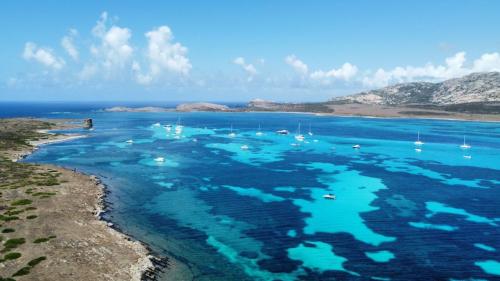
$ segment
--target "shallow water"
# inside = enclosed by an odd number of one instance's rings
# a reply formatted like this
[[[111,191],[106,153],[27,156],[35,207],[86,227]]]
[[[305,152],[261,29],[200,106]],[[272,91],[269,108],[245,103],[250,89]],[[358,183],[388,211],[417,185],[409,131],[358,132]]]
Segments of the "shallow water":
[[[488,123],[428,120],[325,117],[300,114],[254,113],[94,113],[84,115],[94,118],[95,130],[86,132],[87,138],[45,146],[29,157],[27,161],[58,164],[101,176],[111,192],[107,199],[112,207],[106,216],[128,233],[151,244],[155,250],[170,254],[187,263],[198,275],[197,280],[326,280],[338,278],[344,280],[414,280],[487,279],[500,278],[495,267],[500,259],[500,123]],[[185,128],[177,135],[154,123],[175,124],[179,117]],[[306,140],[299,143],[292,137],[300,121]],[[424,144],[421,152],[415,151],[414,143],[418,130]],[[465,132],[471,150],[459,149]],[[293,132],[289,136],[275,135],[277,129],[287,129]],[[335,193],[337,200],[326,200],[321,197],[328,193]],[[77,114],[57,114],[50,117],[85,117]],[[255,134],[260,123],[264,133],[261,137]],[[360,144],[362,149],[354,150],[352,144]],[[228,136],[232,124],[235,137]],[[307,135],[310,123],[313,136]]]

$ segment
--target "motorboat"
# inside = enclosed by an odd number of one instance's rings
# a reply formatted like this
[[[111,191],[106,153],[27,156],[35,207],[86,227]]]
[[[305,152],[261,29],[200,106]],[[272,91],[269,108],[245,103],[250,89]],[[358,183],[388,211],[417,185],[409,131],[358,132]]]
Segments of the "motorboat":
[[[278,134],[283,135],[288,135],[289,133],[289,131],[284,129],[283,130],[279,130],[275,132]]]
[[[159,127],[162,125],[160,123],[156,123],[152,125],[155,127]]]
[[[415,148],[415,151],[419,153],[423,151],[422,150],[421,148]]]
[[[134,141],[130,139],[131,140],[127,140],[126,143],[130,144],[134,143]]]
[[[467,159],[471,159],[473,157],[470,155],[464,155],[463,158]]]
[[[164,157],[158,157],[154,159],[154,161],[159,162],[164,162],[165,161]]]
[[[170,132],[172,128],[172,125],[168,124],[163,126],[166,130],[168,132]]]
[[[351,147],[354,149],[359,149],[362,147],[358,144],[356,144]]]
[[[243,150],[248,150],[249,148],[249,146],[247,145],[242,145],[240,148]]]
[[[334,200],[336,199],[336,195],[329,193],[324,195],[323,194],[323,198],[329,200]]]

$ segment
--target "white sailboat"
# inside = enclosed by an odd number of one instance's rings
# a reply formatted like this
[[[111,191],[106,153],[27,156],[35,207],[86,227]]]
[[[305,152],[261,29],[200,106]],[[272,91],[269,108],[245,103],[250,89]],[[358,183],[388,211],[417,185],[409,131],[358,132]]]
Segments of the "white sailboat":
[[[301,125],[299,122],[298,127],[297,134],[295,135],[295,139],[298,141],[304,141],[304,137],[301,133]]]
[[[228,135],[230,137],[235,137],[236,135],[233,131],[233,126],[231,123],[230,132]]]
[[[175,132],[178,136],[179,135],[182,133],[183,128],[182,124],[181,126],[180,118],[179,116],[177,123],[175,127]]]
[[[417,140],[413,143],[417,146],[420,146],[424,144],[421,140],[420,142],[420,133],[418,130],[417,136]]]
[[[310,136],[314,135],[313,134],[311,130],[311,124],[309,124],[309,130],[308,135]]]
[[[467,144],[465,140],[465,136],[464,134],[463,140],[463,144],[461,145],[460,146],[461,149],[470,149],[471,147],[471,145]]]
[[[259,122],[259,127],[257,133],[256,131],[256,136],[262,136],[263,134],[262,130],[261,132],[261,126]]]

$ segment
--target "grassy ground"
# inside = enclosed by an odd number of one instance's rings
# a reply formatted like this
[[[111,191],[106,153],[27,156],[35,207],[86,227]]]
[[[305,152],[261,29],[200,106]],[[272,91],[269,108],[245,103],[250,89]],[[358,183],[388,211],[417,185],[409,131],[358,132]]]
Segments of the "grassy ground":
[[[55,125],[47,122],[25,119],[16,119],[14,120],[0,120],[0,244],[0,280],[14,280],[22,276],[29,276],[33,268],[48,258],[44,255],[38,256],[23,262],[19,262],[23,256],[28,256],[39,243],[47,242],[57,237],[55,235],[33,239],[33,237],[42,235],[42,231],[28,235],[18,233],[18,229],[26,224],[37,224],[38,216],[38,209],[32,205],[37,205],[38,201],[45,200],[57,194],[60,172],[37,165],[24,163],[13,162],[8,157],[12,151],[20,151],[32,148],[28,141],[46,139],[49,135],[37,131],[49,129]],[[10,273],[5,275],[6,271]]]

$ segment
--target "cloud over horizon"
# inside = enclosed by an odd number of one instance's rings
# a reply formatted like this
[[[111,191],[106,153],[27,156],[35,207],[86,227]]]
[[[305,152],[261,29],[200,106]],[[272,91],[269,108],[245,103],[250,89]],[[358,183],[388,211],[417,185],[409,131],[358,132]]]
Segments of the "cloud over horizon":
[[[38,64],[46,69],[50,75],[29,73],[23,77],[10,77],[6,86],[19,85],[11,81],[26,81],[32,77],[33,83],[40,83],[44,78],[51,79],[50,84],[62,83],[81,85],[86,83],[90,85],[115,82],[120,83],[132,83],[138,87],[153,87],[176,86],[200,88],[206,87],[213,89],[219,87],[241,89],[251,85],[252,89],[279,89],[284,90],[298,88],[312,92],[319,90],[354,89],[368,89],[382,87],[397,83],[420,81],[439,81],[462,76],[475,72],[500,71],[500,56],[498,52],[484,53],[474,60],[468,61],[466,51],[460,51],[446,58],[439,64],[429,62],[422,65],[398,65],[391,68],[364,69],[360,66],[348,61],[332,66],[319,68],[304,61],[294,54],[285,55],[284,59],[260,57],[252,63],[247,61],[244,56],[238,56],[230,61],[241,69],[240,73],[229,68],[223,76],[209,72],[195,71],[192,61],[188,55],[188,47],[175,39],[172,29],[167,25],[152,27],[133,41],[133,32],[131,28],[120,25],[104,11],[99,16],[89,34],[80,34],[74,27],[61,37],[59,54],[52,48],[38,45],[31,41],[27,41],[22,52],[22,57],[25,61]],[[289,68],[289,73],[278,70]],[[221,59],[220,64],[225,64]]]

